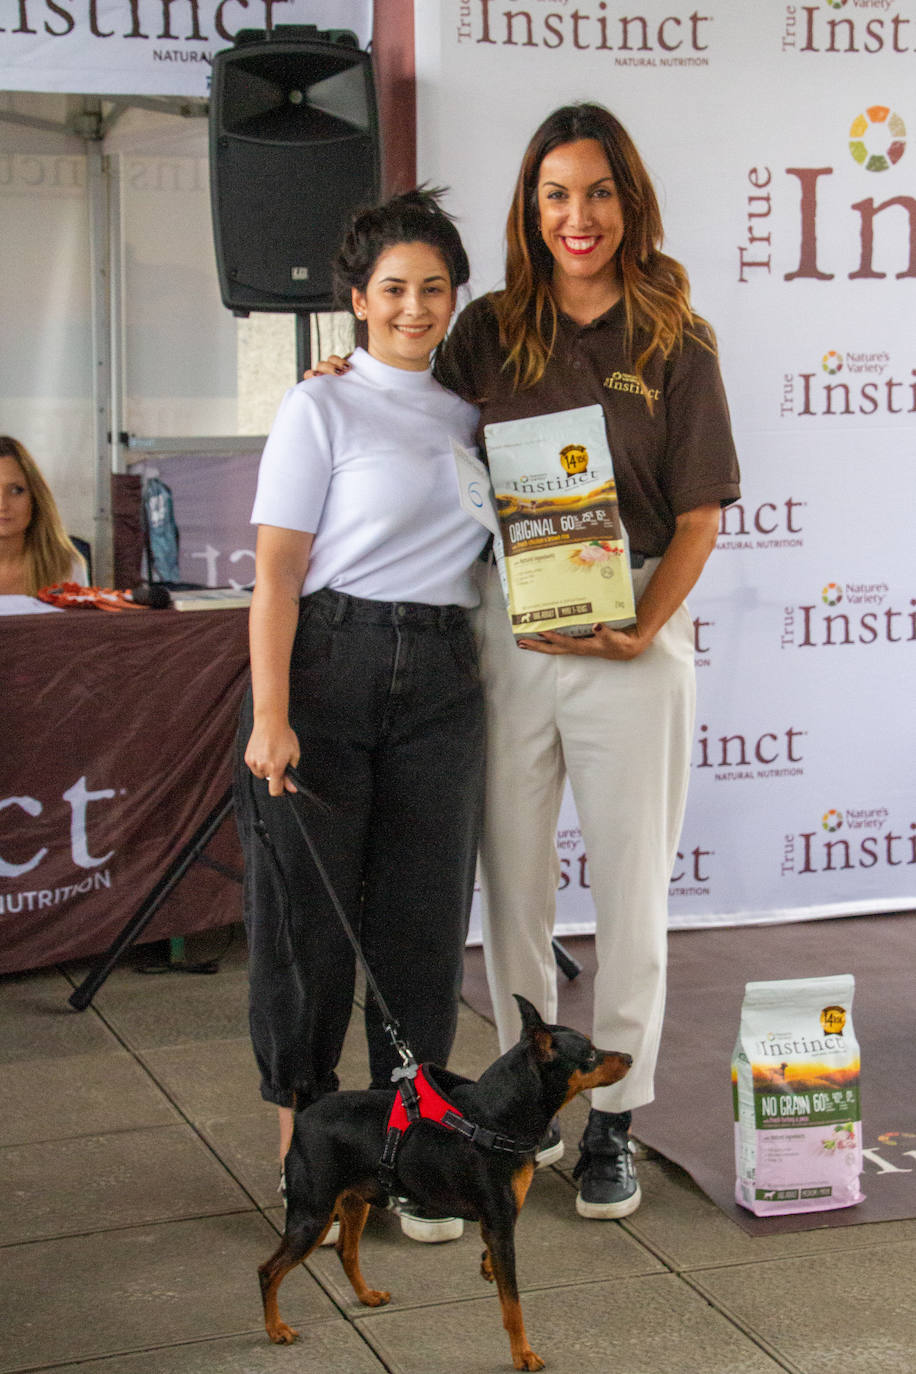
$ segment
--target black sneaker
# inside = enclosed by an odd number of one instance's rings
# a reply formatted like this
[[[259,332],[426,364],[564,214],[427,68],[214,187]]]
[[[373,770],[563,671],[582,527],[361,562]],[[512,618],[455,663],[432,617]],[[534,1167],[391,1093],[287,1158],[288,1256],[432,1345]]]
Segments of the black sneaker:
[[[559,1124],[557,1118],[553,1118],[538,1146],[535,1156],[535,1167],[541,1168],[555,1163],[562,1159],[564,1152],[564,1147]]]
[[[618,1219],[631,1214],[639,1207],[641,1196],[633,1155],[634,1147],[629,1138],[630,1113],[606,1113],[592,1109],[580,1145],[580,1157],[573,1172],[573,1177],[580,1180],[580,1191],[577,1197],[576,1209],[580,1216],[592,1219]]]

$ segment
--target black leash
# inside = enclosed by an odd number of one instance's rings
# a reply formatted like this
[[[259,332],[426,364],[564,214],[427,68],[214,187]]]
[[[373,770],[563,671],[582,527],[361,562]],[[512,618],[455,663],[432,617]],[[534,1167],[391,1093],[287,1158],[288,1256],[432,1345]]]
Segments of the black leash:
[[[318,873],[362,968],[381,1015],[385,1032],[402,1062],[392,1072],[391,1077],[403,1105],[407,1128],[421,1119],[423,1114],[417,1084],[419,1066],[410,1048],[399,1034],[399,1025],[389,1010],[308,830],[300,815],[292,793],[284,792]],[[502,1135],[466,1120],[459,1110],[452,1108],[443,1115],[441,1124],[484,1148],[520,1154],[531,1154],[537,1149],[538,1141],[519,1140]],[[396,1182],[396,1158],[405,1130],[392,1126],[393,1108],[382,1155],[377,1166],[379,1179],[385,1189],[391,1192]],[[288,764],[285,772],[295,785],[302,797],[327,813],[332,808],[310,790],[292,766]]]
[[[412,1051],[400,1035],[398,1023],[389,1010],[360,946],[359,942],[333,886],[316,847],[295,803],[294,794],[285,792],[297,825],[302,835],[323,885],[365,974],[367,982],[381,1014],[384,1030],[402,1062],[401,1067],[392,1071],[392,1082],[414,1079],[418,1066]],[[325,812],[331,808],[307,787],[292,765],[287,765],[286,774],[295,784],[299,794]]]

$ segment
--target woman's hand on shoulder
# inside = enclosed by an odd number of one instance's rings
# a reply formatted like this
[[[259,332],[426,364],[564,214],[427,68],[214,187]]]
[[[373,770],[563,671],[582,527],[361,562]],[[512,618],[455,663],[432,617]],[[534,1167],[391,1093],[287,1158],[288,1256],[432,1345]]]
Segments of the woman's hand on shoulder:
[[[641,635],[638,625],[629,626],[622,630],[616,630],[604,624],[596,624],[588,636],[573,636],[556,632],[543,631],[538,639],[519,639],[519,648],[546,654],[567,654],[596,657],[617,661],[629,661],[639,656],[649,645],[652,639]]]
[[[342,375],[351,369],[348,359],[332,354],[328,359],[319,361],[314,368],[307,369],[303,374],[302,380],[308,380],[319,375]]]
[[[260,721],[256,719],[245,752],[245,761],[254,776],[268,781],[270,797],[279,797],[286,791],[296,793],[296,787],[286,776],[287,765],[297,766],[300,756],[300,747],[298,738],[286,720],[272,718]]]

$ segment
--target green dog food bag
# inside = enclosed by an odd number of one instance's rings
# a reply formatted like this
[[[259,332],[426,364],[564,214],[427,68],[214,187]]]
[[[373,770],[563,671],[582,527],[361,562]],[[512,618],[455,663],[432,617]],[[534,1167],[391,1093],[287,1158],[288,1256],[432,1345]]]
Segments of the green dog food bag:
[[[739,1033],[732,1062],[737,1202],[759,1216],[827,1210],[855,1205],[863,1200],[860,1184],[862,1165],[860,1094],[860,1054],[852,1023],[853,975],[746,983]]]

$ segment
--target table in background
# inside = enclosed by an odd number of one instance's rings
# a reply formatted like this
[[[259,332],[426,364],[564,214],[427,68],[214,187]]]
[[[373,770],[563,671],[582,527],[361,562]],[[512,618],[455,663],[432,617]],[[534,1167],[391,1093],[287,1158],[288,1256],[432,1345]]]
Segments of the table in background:
[[[42,966],[105,951],[179,853],[224,798],[231,783],[233,740],[248,668],[247,610],[106,612],[82,609],[55,614],[5,618],[1,626],[4,702],[0,742],[0,973]],[[161,908],[142,937],[149,940],[206,929],[240,920],[241,892],[238,882],[207,867],[195,864]],[[232,816],[215,835],[209,852],[237,871],[242,866]]]

